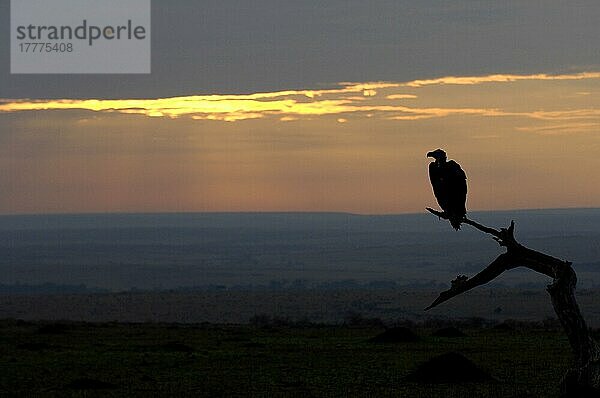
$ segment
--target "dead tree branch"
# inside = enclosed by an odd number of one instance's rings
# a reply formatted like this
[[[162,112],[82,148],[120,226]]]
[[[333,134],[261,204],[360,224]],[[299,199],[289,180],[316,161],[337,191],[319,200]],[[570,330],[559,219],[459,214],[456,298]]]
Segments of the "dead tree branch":
[[[486,284],[507,270],[515,267],[511,262],[508,254],[502,254],[483,270],[471,278],[461,280],[460,277],[453,281],[452,282],[452,287],[448,290],[440,293],[437,299],[429,306],[424,310],[428,310],[460,294],[479,286]]]
[[[452,282],[450,289],[440,293],[437,298],[426,310],[430,309],[458,295],[489,282],[508,270],[521,266],[528,268],[553,278],[553,282],[547,289],[550,295],[553,306],[567,336],[575,358],[575,367],[569,370],[563,379],[562,386],[564,396],[573,397],[600,396],[600,351],[592,337],[580,310],[575,297],[576,274],[572,267],[571,263],[528,248],[518,243],[514,237],[514,222],[507,228],[496,229],[488,227],[465,217],[463,223],[470,225],[479,230],[490,235],[502,246],[506,248],[506,252],[502,254],[484,269],[471,278],[460,276]],[[448,219],[445,213],[427,207],[429,212],[443,219]]]

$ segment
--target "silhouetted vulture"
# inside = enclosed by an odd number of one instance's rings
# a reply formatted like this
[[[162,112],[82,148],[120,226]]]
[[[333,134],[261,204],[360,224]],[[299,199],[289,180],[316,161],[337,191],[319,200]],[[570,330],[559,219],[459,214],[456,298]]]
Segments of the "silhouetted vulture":
[[[439,204],[448,217],[451,224],[456,230],[460,229],[460,226],[466,214],[466,199],[467,191],[466,174],[461,168],[459,164],[452,160],[447,161],[446,153],[440,149],[427,153],[427,157],[431,157],[436,160],[430,163],[429,168],[429,174],[434,194]]]

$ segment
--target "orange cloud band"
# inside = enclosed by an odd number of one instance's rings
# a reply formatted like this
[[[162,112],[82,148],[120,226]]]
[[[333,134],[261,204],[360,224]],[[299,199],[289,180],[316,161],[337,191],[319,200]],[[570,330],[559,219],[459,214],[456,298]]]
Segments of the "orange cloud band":
[[[199,120],[215,120],[231,122],[268,117],[276,117],[283,121],[292,121],[304,117],[335,115],[338,119],[341,115],[366,113],[371,117],[375,113],[383,114],[383,118],[391,120],[416,120],[457,115],[475,115],[491,117],[512,116],[544,120],[577,120],[600,118],[600,109],[592,108],[566,109],[536,109],[513,111],[499,107],[447,106],[427,106],[428,98],[415,94],[425,86],[446,85],[470,86],[491,83],[510,83],[524,81],[543,82],[577,80],[600,80],[600,72],[585,72],[573,74],[551,75],[546,74],[520,75],[499,74],[479,77],[448,77],[399,83],[388,82],[340,83],[337,88],[317,90],[296,90],[234,95],[209,95],[148,99],[68,99],[46,100],[0,100],[0,113],[51,110],[86,110],[100,112],[115,112],[127,114],[137,114],[153,117],[175,117],[187,116]],[[419,106],[405,106],[402,101],[412,101],[423,99]]]

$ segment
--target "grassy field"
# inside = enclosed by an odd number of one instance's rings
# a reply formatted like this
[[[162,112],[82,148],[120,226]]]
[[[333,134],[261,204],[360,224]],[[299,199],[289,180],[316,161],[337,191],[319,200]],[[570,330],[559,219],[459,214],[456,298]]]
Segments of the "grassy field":
[[[421,327],[413,330],[420,336],[420,341],[384,344],[368,341],[383,331],[382,327],[316,326],[184,325],[180,324],[56,323],[27,322],[10,320],[0,322],[0,395],[5,396],[108,396],[131,397],[166,396],[316,396],[477,397],[553,397],[558,395],[558,383],[571,358],[567,341],[559,330],[478,328],[462,329],[468,337],[451,338],[431,336],[432,329]],[[403,381],[408,374],[430,358],[448,352],[460,352],[499,381],[482,383],[423,384]]]

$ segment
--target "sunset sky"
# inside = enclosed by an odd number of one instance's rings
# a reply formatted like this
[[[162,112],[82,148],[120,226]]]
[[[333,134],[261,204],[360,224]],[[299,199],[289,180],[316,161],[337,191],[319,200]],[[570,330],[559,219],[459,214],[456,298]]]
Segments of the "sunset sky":
[[[590,1],[500,2],[458,1],[454,2],[346,1],[311,2],[261,1],[153,2],[153,74],[146,76],[110,75],[9,75],[7,0],[0,0],[0,214],[37,213],[230,211],[338,211],[369,214],[419,212],[435,203],[427,176],[427,152],[441,147],[466,170],[469,185],[468,210],[600,206],[600,57],[599,3]]]

